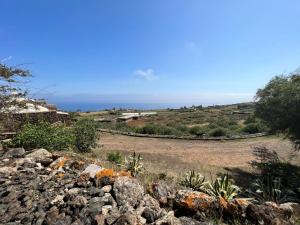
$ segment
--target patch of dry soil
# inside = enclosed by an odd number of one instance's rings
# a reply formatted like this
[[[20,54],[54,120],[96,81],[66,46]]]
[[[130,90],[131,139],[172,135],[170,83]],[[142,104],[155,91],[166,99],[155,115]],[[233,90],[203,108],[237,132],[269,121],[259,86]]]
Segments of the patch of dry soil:
[[[118,150],[126,155],[134,151],[143,155],[145,161],[148,169],[152,172],[162,172],[177,173],[189,169],[199,169],[206,173],[219,171],[225,167],[234,168],[250,169],[249,162],[254,159],[252,153],[252,149],[254,146],[263,145],[273,150],[277,151],[280,156],[286,158],[293,152],[293,148],[290,142],[277,137],[267,137],[233,141],[212,141],[190,140],[181,140],[167,139],[151,138],[131,137],[127,136],[102,133],[101,135],[100,142],[102,146],[102,151],[107,152],[113,150]],[[298,152],[295,160],[298,162],[300,161],[299,153]]]

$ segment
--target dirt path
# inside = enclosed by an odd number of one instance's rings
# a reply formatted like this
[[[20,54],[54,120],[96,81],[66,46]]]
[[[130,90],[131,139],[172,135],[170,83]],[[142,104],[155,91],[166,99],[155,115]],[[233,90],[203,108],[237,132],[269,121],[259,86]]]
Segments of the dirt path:
[[[103,134],[101,136],[100,142],[103,146],[102,151],[107,152],[113,150],[117,150],[126,154],[135,151],[138,153],[142,154],[149,169],[154,172],[162,172],[177,173],[189,169],[199,169],[205,173],[210,172],[214,172],[222,170],[224,167],[250,169],[248,162],[255,158],[253,158],[251,149],[255,146],[259,145],[263,145],[278,152],[280,156],[287,157],[292,151],[292,146],[289,141],[274,137],[268,137],[234,141],[198,141],[165,139],[130,137],[121,135]]]

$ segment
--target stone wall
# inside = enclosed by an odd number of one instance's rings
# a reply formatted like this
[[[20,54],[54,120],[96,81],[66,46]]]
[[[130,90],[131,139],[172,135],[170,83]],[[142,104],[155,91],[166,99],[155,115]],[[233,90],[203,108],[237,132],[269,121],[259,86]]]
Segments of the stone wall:
[[[65,123],[69,123],[70,122],[70,118],[69,114],[58,114],[57,111],[53,110],[53,111],[46,112],[30,113],[18,113],[10,114],[0,113],[0,117],[1,129],[2,132],[11,131],[17,131],[22,126],[27,123],[36,123],[39,121],[45,121],[50,123],[54,123],[60,121]]]
[[[234,140],[243,139],[254,138],[258,137],[267,136],[268,134],[264,132],[265,133],[261,133],[242,135],[237,135],[229,137],[224,137],[226,136],[220,137],[204,137],[188,136],[184,136],[164,135],[158,135],[146,134],[142,134],[130,132],[126,132],[114,130],[102,129],[96,129],[100,132],[103,132],[115,134],[119,134],[129,136],[140,137],[157,138],[174,139],[193,140]]]

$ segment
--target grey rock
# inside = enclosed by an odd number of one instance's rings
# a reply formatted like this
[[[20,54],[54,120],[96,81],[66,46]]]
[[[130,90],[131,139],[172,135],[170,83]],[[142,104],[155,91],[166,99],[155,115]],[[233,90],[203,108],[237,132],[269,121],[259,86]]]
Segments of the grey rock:
[[[172,211],[169,212],[164,216],[153,223],[155,225],[182,225],[180,220],[174,216],[174,212]]]
[[[120,216],[118,220],[116,221],[115,225],[137,225],[138,223],[138,219],[137,215],[132,212],[128,212]]]
[[[106,185],[102,187],[101,190],[105,192],[105,193],[109,193],[112,189],[112,186],[110,185]]]
[[[48,151],[46,149],[40,148],[42,149],[37,149],[32,151],[31,153],[26,155],[26,158],[29,158],[38,163],[40,163],[45,166],[46,166],[50,165],[53,161],[52,158],[52,154]]]
[[[4,157],[8,158],[12,158],[17,157],[15,158],[22,157],[25,153],[25,152],[24,148],[12,148],[8,150],[4,155]]]
[[[95,164],[89,164],[82,173],[88,173],[92,179],[93,178],[94,178],[97,172],[101,170],[103,168]]]
[[[106,223],[109,225],[110,225],[116,222],[121,215],[121,214],[117,208],[113,208],[115,209],[112,209],[106,217]]]
[[[104,196],[105,192],[104,194],[104,191],[98,188],[92,186],[92,187],[89,188],[89,195],[93,196],[94,197],[98,197],[96,196],[100,197]]]
[[[143,197],[144,193],[144,188],[139,183],[136,179],[134,179],[127,177],[118,177],[115,181],[113,188],[113,191],[118,205],[123,205],[128,204],[133,207],[136,206]]]

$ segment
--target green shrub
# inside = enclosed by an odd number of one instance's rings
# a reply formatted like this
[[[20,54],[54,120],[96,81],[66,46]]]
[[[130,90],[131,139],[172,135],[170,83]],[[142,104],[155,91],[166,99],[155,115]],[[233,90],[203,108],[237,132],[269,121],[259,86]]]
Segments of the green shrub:
[[[18,147],[23,147],[28,150],[38,148],[44,148],[48,150],[64,150],[68,149],[73,146],[74,142],[74,136],[72,130],[64,125],[52,125],[46,122],[41,122],[36,124],[28,124],[24,125],[20,132],[12,139],[12,145]]]
[[[121,165],[123,161],[123,158],[120,152],[116,151],[117,152],[111,152],[107,153],[107,160],[118,165]]]
[[[212,130],[209,132],[209,136],[215,137],[219,137],[226,136],[227,134],[227,130],[225,128],[219,127],[220,128],[216,128]]]
[[[75,141],[75,145],[79,151],[84,152],[88,151],[93,145],[95,145],[96,140],[97,136],[95,123],[93,120],[89,119],[82,119],[75,123],[74,127]]]
[[[202,135],[206,134],[207,130],[206,128],[198,126],[193,126],[195,127],[190,128],[189,132],[191,135],[200,136],[204,136]]]
[[[242,131],[246,133],[253,134],[258,133],[263,131],[263,130],[260,124],[258,123],[251,123],[247,124],[244,128],[243,126]]]

